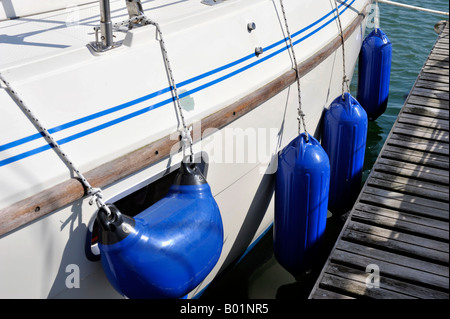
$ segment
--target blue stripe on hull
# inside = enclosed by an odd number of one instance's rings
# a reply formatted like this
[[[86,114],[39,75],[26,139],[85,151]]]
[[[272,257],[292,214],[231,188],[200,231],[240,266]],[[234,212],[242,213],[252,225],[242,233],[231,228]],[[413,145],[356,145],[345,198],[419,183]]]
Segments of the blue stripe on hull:
[[[58,132],[119,111],[171,91],[171,86],[120,105],[90,115],[55,127],[48,130],[50,134]],[[94,127],[72,135],[57,141],[61,145],[107,128],[133,118],[170,103],[175,99],[170,98],[155,104]],[[287,50],[288,45],[278,50],[232,72],[181,94],[178,96],[181,98],[200,91],[223,81],[247,70]],[[312,31],[301,38],[293,42],[295,46],[323,29],[337,18],[332,14],[337,10],[334,9],[324,16],[306,27],[292,34],[292,38],[294,38],[322,22],[331,15],[334,16],[318,28]],[[178,89],[185,86],[242,63],[256,56],[253,53],[231,63],[225,65],[177,84]],[[0,161],[0,167],[4,166],[52,148],[49,144],[34,149],[5,159]],[[37,139],[43,136],[40,132],[0,146],[0,152],[26,143]],[[287,43],[287,37],[277,42],[264,48],[264,52],[270,50],[283,43]],[[341,15],[357,0],[351,0],[340,13]],[[338,7],[344,6],[348,0],[344,0]]]

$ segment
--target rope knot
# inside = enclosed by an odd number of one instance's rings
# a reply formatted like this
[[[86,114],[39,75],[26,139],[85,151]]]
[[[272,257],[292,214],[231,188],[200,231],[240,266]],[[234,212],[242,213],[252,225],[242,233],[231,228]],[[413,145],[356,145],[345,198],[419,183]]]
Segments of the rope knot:
[[[89,201],[89,205],[93,205],[95,199],[96,204],[99,209],[104,209],[106,212],[108,217],[109,216],[111,215],[111,212],[109,208],[105,203],[103,200],[103,194],[101,189],[99,188],[93,188],[91,187],[88,191],[88,195],[92,196],[91,197],[91,199]]]
[[[89,205],[93,205],[94,200],[101,199],[103,198],[103,196],[102,192],[100,188],[94,188],[90,187],[92,188],[88,189],[87,194],[91,196],[91,198],[89,202]]]
[[[348,84],[350,81],[348,77],[346,76],[348,75],[344,75],[343,77],[343,81]]]
[[[191,134],[192,130],[192,126],[191,125],[188,129],[187,127],[180,132],[181,136],[181,145],[183,148],[184,149],[188,146],[193,143],[192,137]]]
[[[183,152],[183,158],[187,157],[186,156],[186,149],[189,148],[190,150],[191,155],[191,160],[193,160],[193,153],[192,149],[193,141],[191,134],[193,128],[191,125],[190,127],[186,127],[180,132],[181,138],[180,142]]]

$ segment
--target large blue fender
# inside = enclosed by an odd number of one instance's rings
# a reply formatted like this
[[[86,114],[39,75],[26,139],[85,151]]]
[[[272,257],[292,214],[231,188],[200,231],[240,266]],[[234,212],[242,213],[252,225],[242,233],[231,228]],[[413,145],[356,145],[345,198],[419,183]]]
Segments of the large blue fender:
[[[219,209],[204,178],[194,164],[182,163],[181,169],[167,195],[162,199],[133,218],[120,213],[114,206],[110,206],[111,216],[100,210],[97,219],[100,230],[99,246],[102,266],[108,279],[115,289],[128,298],[181,298],[203,281],[216,264],[221,254],[223,242],[223,227]]]
[[[341,95],[333,101],[330,106],[325,112],[324,121],[324,130],[322,140],[322,145],[329,157],[331,170],[330,179],[329,210],[335,214],[342,214],[351,209],[360,190],[363,168],[368,126],[368,119],[365,111],[358,102],[349,93],[345,93],[344,100]]]
[[[275,197],[274,242],[274,253],[278,263],[295,276],[311,268],[319,253],[322,239],[326,226],[329,186],[330,166],[328,156],[316,139],[308,134],[309,139],[307,143],[305,133],[302,133],[284,148],[279,156],[276,176]]]

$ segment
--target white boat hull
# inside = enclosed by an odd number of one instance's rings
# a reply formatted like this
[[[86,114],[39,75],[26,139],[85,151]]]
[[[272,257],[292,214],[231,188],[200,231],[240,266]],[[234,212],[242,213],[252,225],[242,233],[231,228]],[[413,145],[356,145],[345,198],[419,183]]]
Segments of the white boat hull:
[[[180,93],[185,94],[182,104],[186,111],[186,121],[194,125],[194,152],[205,152],[209,159],[207,179],[221,212],[224,229],[224,246],[219,262],[206,279],[188,297],[194,297],[200,294],[218,274],[243,254],[245,250],[271,226],[273,221],[273,192],[277,153],[298,134],[297,109],[297,85],[293,83],[245,114],[216,129],[200,130],[205,118],[262,88],[292,69],[292,59],[283,40],[286,36],[278,1],[235,0],[211,7],[210,12],[196,11],[197,5],[183,3],[179,10],[192,10],[191,14],[179,15],[172,10],[156,10],[163,4],[177,6],[170,1],[154,1],[144,7],[149,16],[160,23]],[[55,139],[63,142],[62,146],[82,172],[89,171],[171,134],[177,140],[178,116],[169,91],[161,92],[168,84],[160,49],[153,26],[147,26],[125,33],[122,46],[105,53],[93,53],[82,38],[75,38],[66,49],[57,46],[37,47],[39,53],[21,52],[25,49],[17,45],[3,57],[0,72],[17,90],[48,128],[54,128]],[[87,228],[96,208],[88,204],[90,197],[83,197],[35,219],[26,213],[26,222],[15,222],[0,235],[0,298],[121,298],[105,278],[100,262],[90,262],[84,253]],[[21,139],[38,133],[4,88],[0,88],[1,126],[6,128],[0,142],[0,175],[2,180],[0,206],[0,218],[4,221],[14,205],[72,178],[71,173],[53,150],[37,151],[47,143],[39,137],[21,143]],[[339,38],[333,1],[286,1],[285,5],[291,33],[307,29],[294,37],[294,41],[304,38],[295,48],[298,62],[313,61],[316,54],[329,43]],[[342,49],[338,47],[301,76],[302,104],[309,133],[320,138],[320,123],[323,111],[342,92]],[[105,202],[112,202],[176,168],[182,157],[182,153],[175,147],[169,155],[135,172],[102,187]],[[347,75],[352,75],[364,34],[365,20],[360,19],[357,27],[348,34],[345,44]],[[368,0],[347,1],[349,8],[343,6],[342,21],[344,29],[354,24],[360,12],[365,12]],[[32,32],[23,29],[42,26],[20,26],[16,19],[0,22],[0,27],[19,33]],[[80,6],[80,16],[91,20],[93,5]],[[258,46],[266,49],[261,56],[251,55]],[[257,30],[246,31],[247,22],[255,22]],[[53,19],[67,19],[68,11]],[[77,124],[55,129],[77,119]],[[36,16],[48,22],[50,17],[43,14]],[[112,1],[113,6],[124,7],[122,2]],[[35,207],[37,215],[45,207]],[[118,21],[127,17],[118,13]],[[75,32],[87,29],[81,25]]]

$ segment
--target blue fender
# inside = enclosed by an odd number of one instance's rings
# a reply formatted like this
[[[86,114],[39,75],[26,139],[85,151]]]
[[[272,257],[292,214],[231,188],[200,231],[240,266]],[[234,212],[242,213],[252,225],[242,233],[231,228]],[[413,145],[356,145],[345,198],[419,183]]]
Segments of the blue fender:
[[[359,57],[358,76],[358,82],[357,99],[363,108],[366,110],[369,120],[375,120],[384,113],[387,107],[389,91],[392,57],[392,44],[384,32],[380,29],[376,29],[369,34],[363,42]]]
[[[346,93],[344,99],[340,96],[333,101],[325,113],[324,120],[324,129],[322,141],[322,145],[329,157],[331,170],[330,181],[329,210],[335,214],[342,214],[351,209],[360,190],[361,184],[368,127],[368,119],[365,111],[358,102],[348,93]]]
[[[276,176],[275,197],[274,242],[274,253],[277,260],[285,269],[295,276],[311,268],[320,250],[320,245],[326,226],[330,171],[329,159],[319,142],[313,137],[308,134],[309,142],[307,142],[305,132],[297,137],[283,149],[279,156]]]
[[[99,246],[102,266],[109,281],[118,292],[129,298],[182,298],[203,281],[216,264],[221,254],[223,242],[223,226],[219,209],[211,193],[211,189],[195,165],[183,163],[174,183],[165,197],[133,218],[123,214],[114,206],[110,205],[111,216],[100,210],[97,217],[100,230]]]

